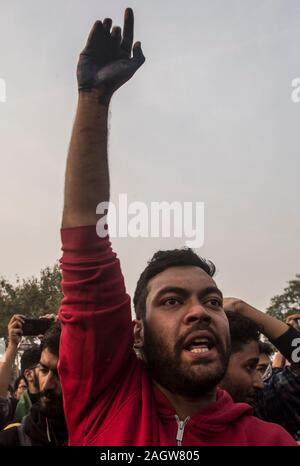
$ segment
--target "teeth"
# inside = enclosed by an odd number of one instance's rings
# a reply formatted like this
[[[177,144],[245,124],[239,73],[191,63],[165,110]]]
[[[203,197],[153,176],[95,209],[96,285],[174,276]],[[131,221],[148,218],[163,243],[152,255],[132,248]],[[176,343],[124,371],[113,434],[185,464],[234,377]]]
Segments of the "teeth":
[[[200,338],[196,338],[195,341],[194,339],[192,344],[196,345],[200,345],[207,346],[209,344],[209,340],[205,339],[205,340]]]
[[[204,346],[200,348],[194,348],[190,350],[190,352],[195,353],[203,353],[208,351],[208,347]]]

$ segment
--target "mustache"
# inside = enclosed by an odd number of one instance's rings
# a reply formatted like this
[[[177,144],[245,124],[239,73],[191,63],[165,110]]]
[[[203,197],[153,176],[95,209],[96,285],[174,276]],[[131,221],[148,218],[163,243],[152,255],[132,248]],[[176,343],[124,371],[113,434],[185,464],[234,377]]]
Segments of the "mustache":
[[[61,396],[56,394],[53,390],[45,390],[40,392],[40,397],[46,397],[51,400],[55,401],[57,400],[61,400],[62,398]]]
[[[222,346],[219,337],[209,326],[210,325],[202,325],[198,323],[192,327],[181,336],[177,341],[175,345],[175,349],[178,353],[181,351],[185,341],[189,336],[191,334],[194,332],[201,331],[205,331],[211,334],[215,342],[216,346],[217,347],[218,347]]]

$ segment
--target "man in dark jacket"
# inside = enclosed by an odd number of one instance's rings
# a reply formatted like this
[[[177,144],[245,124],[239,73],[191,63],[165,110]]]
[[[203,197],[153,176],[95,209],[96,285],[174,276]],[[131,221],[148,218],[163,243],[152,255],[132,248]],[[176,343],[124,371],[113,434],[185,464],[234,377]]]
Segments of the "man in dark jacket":
[[[20,397],[17,404],[14,415],[14,421],[21,422],[24,416],[28,414],[33,404],[37,402],[40,396],[39,393],[38,366],[40,361],[41,353],[40,345],[33,344],[30,348],[25,350],[21,358],[21,373],[26,382],[27,386],[25,390]]]
[[[29,414],[23,418],[22,423],[10,424],[4,431],[0,432],[0,446],[57,446],[66,445],[68,438],[63,409],[62,395],[61,386],[57,370],[58,356],[59,358],[60,323],[57,322],[51,326],[44,336],[41,345],[41,357],[39,365],[38,377],[40,392],[40,400],[32,406]]]

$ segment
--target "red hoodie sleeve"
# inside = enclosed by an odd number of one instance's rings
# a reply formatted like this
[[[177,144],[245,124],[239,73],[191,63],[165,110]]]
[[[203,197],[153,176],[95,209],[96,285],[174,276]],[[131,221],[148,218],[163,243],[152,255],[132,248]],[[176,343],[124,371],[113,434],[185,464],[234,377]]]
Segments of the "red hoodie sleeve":
[[[60,318],[62,326],[59,361],[59,372],[63,391],[65,412],[69,433],[69,444],[80,445],[90,425],[105,409],[105,400],[108,390],[124,372],[130,356],[133,344],[130,303],[130,299],[126,292],[119,261],[112,249],[108,238],[103,239],[97,236],[95,226],[62,229],[63,256],[61,260],[63,299],[60,310]]]

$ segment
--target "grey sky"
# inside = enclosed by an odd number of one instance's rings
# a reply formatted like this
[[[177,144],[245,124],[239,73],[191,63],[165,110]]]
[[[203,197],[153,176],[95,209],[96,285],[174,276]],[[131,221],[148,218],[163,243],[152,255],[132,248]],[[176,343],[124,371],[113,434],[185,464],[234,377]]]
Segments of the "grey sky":
[[[141,41],[147,61],[135,77],[115,95],[111,108],[110,153],[112,200],[116,200],[119,192],[128,193],[129,200],[152,201],[205,201],[205,243],[198,253],[215,261],[218,271],[216,279],[224,294],[239,296],[260,307],[268,306],[270,297],[282,290],[287,280],[300,271],[299,172],[299,127],[300,105],[291,102],[291,80],[300,76],[300,4],[297,0],[279,1],[223,1],[150,1],[42,0],[1,0],[0,35],[0,77],[7,81],[7,103],[0,103],[1,168],[0,177],[1,213],[0,245],[1,251],[0,274],[10,278],[34,274],[60,257],[59,229],[61,213],[65,161],[77,97],[75,71],[78,55],[95,20],[109,16],[121,26],[124,8],[129,5],[134,9],[136,21],[135,38]],[[114,239],[114,246],[121,259],[128,289],[132,293],[139,274],[153,251],[182,245],[181,240]]]

